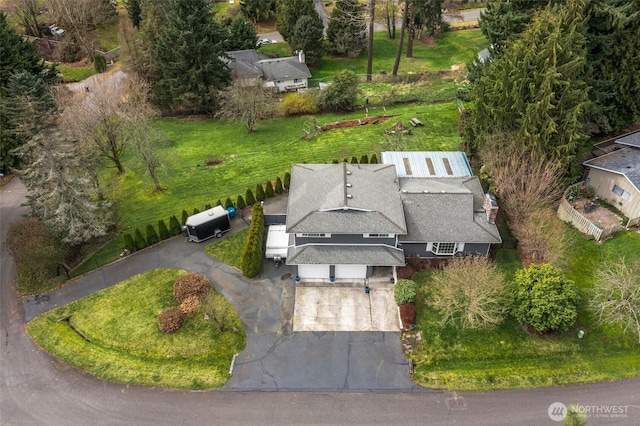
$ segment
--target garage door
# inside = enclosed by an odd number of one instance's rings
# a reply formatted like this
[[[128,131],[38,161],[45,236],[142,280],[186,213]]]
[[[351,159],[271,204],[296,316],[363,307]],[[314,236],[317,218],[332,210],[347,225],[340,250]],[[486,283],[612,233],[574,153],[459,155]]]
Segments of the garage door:
[[[330,271],[329,265],[317,265],[298,265],[298,274],[301,279],[329,279]]]
[[[336,279],[362,279],[366,278],[367,269],[367,265],[335,265],[335,273]]]

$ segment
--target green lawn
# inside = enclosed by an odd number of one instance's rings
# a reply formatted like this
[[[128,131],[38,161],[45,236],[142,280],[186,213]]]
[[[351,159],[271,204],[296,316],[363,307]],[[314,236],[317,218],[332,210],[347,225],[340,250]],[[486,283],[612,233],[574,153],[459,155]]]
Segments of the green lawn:
[[[204,389],[219,388],[226,383],[233,354],[242,351],[245,345],[245,336],[237,314],[227,329],[236,331],[219,332],[211,320],[205,320],[202,313],[197,312],[188,317],[181,329],[177,333],[166,335],[160,332],[157,325],[157,317],[160,311],[166,307],[176,305],[172,295],[173,284],[177,276],[186,272],[178,269],[157,269],[139,275],[102,291],[39,316],[27,324],[27,331],[38,345],[54,356],[86,372],[102,379],[121,383],[191,389]],[[73,313],[70,321],[79,331],[89,338],[90,343],[80,337],[66,322],[57,320]]]
[[[418,72],[448,70],[454,65],[465,64],[471,61],[479,51],[488,46],[488,42],[479,29],[465,30],[442,33],[436,36],[434,47],[420,42],[414,42],[413,58],[406,58],[404,52],[400,62],[399,74],[405,74],[411,72]],[[326,56],[316,67],[311,69],[312,78],[314,82],[331,77],[343,69],[348,69],[358,74],[365,75],[367,68],[367,55],[366,50],[360,57],[353,59]],[[393,68],[398,39],[392,40],[387,39],[386,32],[376,32],[374,38],[374,45],[373,74],[377,75],[383,70],[390,75]],[[402,50],[406,52],[406,39]]]
[[[234,267],[239,270],[241,270],[241,259],[245,244],[248,231],[248,228],[238,233],[227,237],[221,240],[213,242],[205,247],[205,252],[209,255],[225,263]]]
[[[425,343],[414,356],[416,366],[413,379],[422,386],[462,390],[482,390],[506,388],[553,386],[571,383],[582,383],[636,376],[640,374],[640,358],[638,350],[637,336],[631,334],[623,335],[621,330],[597,325],[585,309],[586,291],[593,286],[593,274],[602,260],[616,260],[622,253],[632,260],[640,257],[640,234],[627,231],[601,244],[590,241],[572,229],[572,241],[567,250],[567,274],[581,290],[582,303],[576,325],[565,334],[540,337],[532,337],[525,333],[513,318],[508,320],[497,329],[489,331],[473,331],[441,326],[436,312],[424,303],[429,293],[429,272],[422,272],[416,280],[419,284],[418,327],[422,332]],[[499,252],[498,263],[510,279],[519,266],[515,250]],[[586,331],[584,338],[578,340],[576,331],[581,328]]]
[[[58,64],[57,67],[58,71],[62,74],[62,79],[65,83],[81,81],[95,74],[96,72],[92,63],[82,67],[72,67],[62,64]]]

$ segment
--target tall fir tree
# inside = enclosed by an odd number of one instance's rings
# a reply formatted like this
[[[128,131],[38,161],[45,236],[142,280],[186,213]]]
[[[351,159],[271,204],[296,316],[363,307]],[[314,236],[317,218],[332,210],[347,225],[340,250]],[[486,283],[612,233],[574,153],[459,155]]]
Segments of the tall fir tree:
[[[242,13],[249,19],[254,22],[267,20],[272,18],[275,14],[276,6],[276,0],[241,0],[240,5]]]
[[[313,0],[276,0],[276,28],[286,42],[290,42],[291,37],[295,26],[299,19],[303,16],[317,17],[318,15],[314,6]]]
[[[212,17],[209,6],[205,1],[182,0],[167,0],[167,26],[155,47],[155,57],[160,77],[154,88],[154,101],[163,108],[188,112],[214,112],[217,104],[217,92],[226,86],[230,78],[230,72],[224,60],[225,41],[225,31]]]
[[[258,37],[255,27],[241,15],[237,15],[233,20],[231,24],[228,28],[229,35],[226,41],[226,50],[230,51],[252,49],[256,48]]]
[[[299,18],[295,25],[289,42],[291,49],[295,52],[303,51],[304,53],[306,62],[310,64],[317,64],[321,59],[324,54],[323,35],[323,25],[317,13],[313,16],[306,15]]]
[[[473,107],[469,112],[470,126],[476,134],[466,136],[471,140],[468,148],[474,152],[493,132],[516,131],[519,138],[529,149],[534,149],[566,164],[570,163],[584,137],[582,133],[585,115],[588,105],[588,87],[584,80],[586,54],[584,0],[569,0],[566,6],[548,6],[503,55],[493,60],[473,86]]]
[[[364,13],[364,7],[358,0],[338,0],[331,14],[331,18],[327,30],[327,39],[329,43],[331,52],[336,54],[354,58],[359,56],[366,46],[366,27]]]

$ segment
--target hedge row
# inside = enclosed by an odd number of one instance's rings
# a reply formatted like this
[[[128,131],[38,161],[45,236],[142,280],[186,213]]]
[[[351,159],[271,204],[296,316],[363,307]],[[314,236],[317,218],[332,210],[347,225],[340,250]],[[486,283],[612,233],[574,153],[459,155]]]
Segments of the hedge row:
[[[365,154],[361,156],[360,160],[358,160],[356,156],[353,156],[350,160],[346,158],[343,159],[342,162],[354,164],[378,164],[378,158],[376,154],[374,153],[369,157]],[[333,164],[337,164],[341,162],[341,161],[337,159],[333,159]]]
[[[126,233],[123,235],[124,241],[124,249],[131,253],[172,237],[180,234],[182,230],[180,223],[174,214],[170,219],[168,228],[163,219],[158,221],[157,231],[153,225],[149,224],[145,227],[146,237],[140,229],[136,228],[133,233]],[[238,209],[243,209],[248,206],[254,205],[259,201],[263,201],[267,198],[282,194],[285,189],[289,190],[290,176],[289,171],[284,174],[284,182],[280,177],[276,177],[275,184],[268,180],[264,185],[256,183],[255,196],[251,189],[247,189],[244,197],[238,194],[235,205],[230,197],[227,197],[224,203],[219,198],[214,206],[220,205],[225,208],[234,207]],[[186,223],[187,220],[190,215],[184,208],[181,214],[182,224]],[[200,212],[199,208],[194,208],[192,214],[196,214]],[[206,204],[204,209],[207,210],[212,208],[211,204]]]
[[[263,208],[261,204],[254,204],[252,213],[252,217],[244,247],[241,262],[241,270],[244,276],[252,278],[258,275],[261,269],[263,256],[265,227]]]

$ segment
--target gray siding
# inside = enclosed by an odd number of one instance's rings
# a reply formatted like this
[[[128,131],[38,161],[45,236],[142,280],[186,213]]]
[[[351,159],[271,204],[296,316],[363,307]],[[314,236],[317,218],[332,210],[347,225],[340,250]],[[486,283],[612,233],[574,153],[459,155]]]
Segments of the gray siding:
[[[286,222],[286,214],[267,214],[269,215],[264,215],[265,225],[269,226],[270,225],[284,225]]]
[[[387,245],[393,247],[397,246],[395,237],[391,238],[364,238],[362,234],[332,234],[330,238],[306,237],[295,237],[295,245],[298,246],[308,244],[337,244],[360,245]]]
[[[413,256],[417,256],[423,258],[443,258],[448,256],[440,256],[426,250],[427,244],[425,243],[403,243],[402,246],[406,258]],[[485,243],[465,243],[464,249],[461,253],[465,255],[472,255],[476,254],[487,255],[491,244]]]

